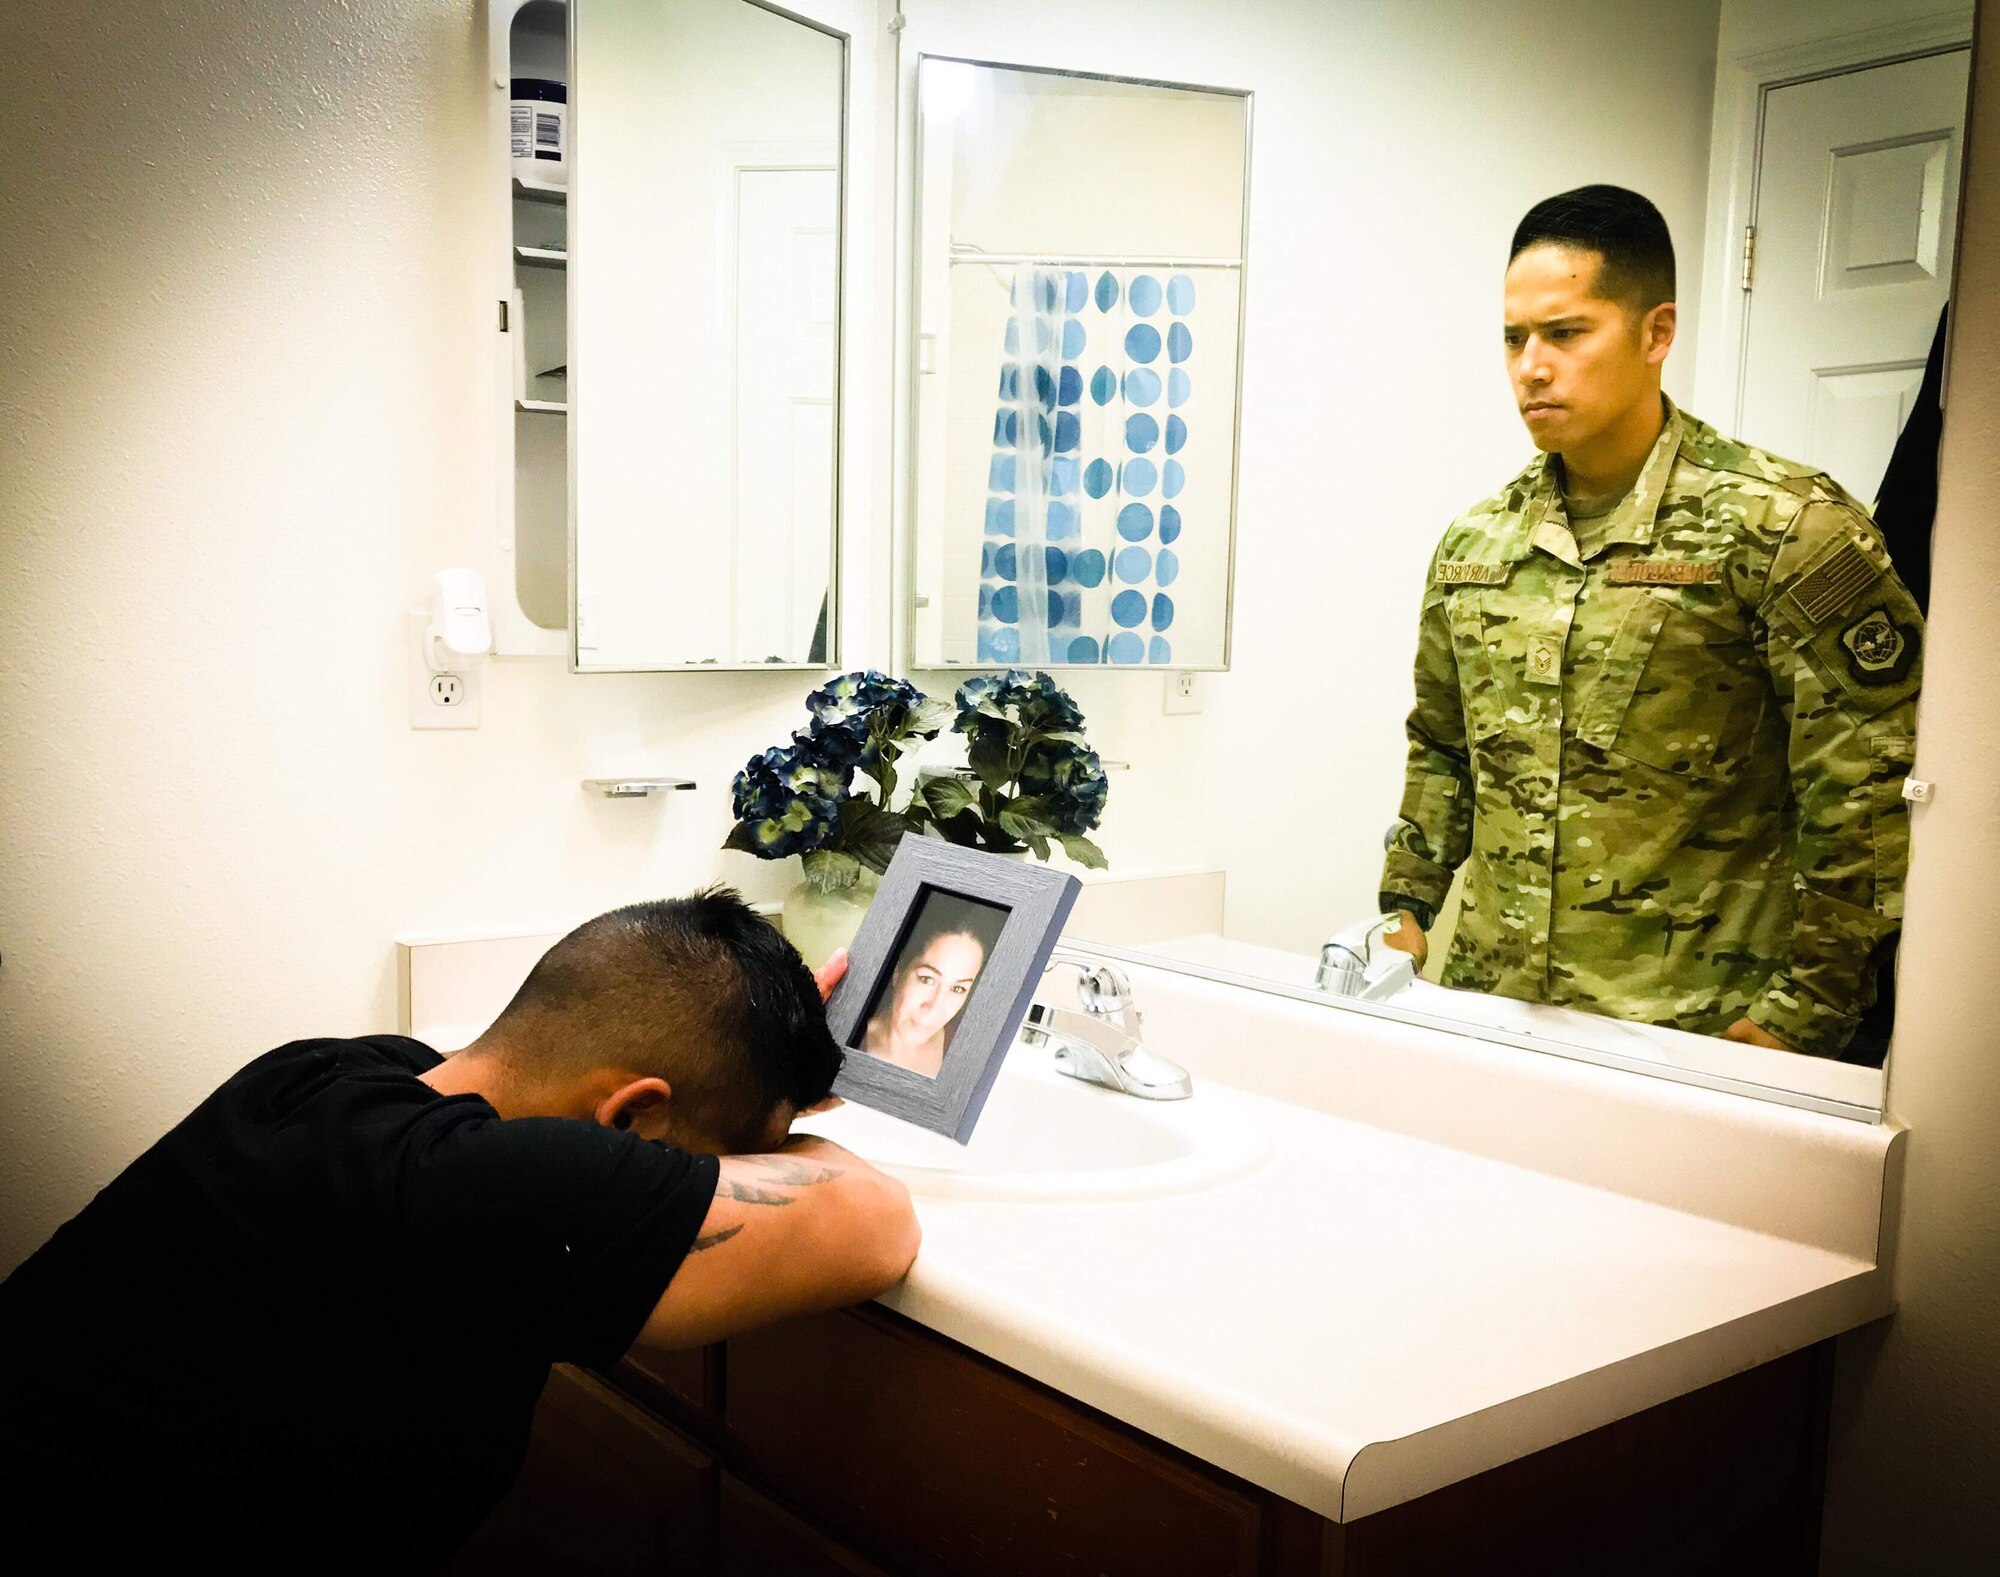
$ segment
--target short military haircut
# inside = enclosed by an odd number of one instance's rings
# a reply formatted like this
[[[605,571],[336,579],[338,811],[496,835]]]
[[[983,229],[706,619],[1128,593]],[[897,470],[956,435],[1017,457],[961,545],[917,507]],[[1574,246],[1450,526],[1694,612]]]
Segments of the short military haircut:
[[[1596,293],[1642,313],[1661,303],[1676,300],[1676,277],[1673,247],[1666,222],[1654,204],[1638,193],[1611,185],[1598,184],[1580,187],[1542,200],[1533,206],[1515,229],[1508,257],[1509,264],[1529,247],[1544,244],[1598,253],[1601,261]]]
[[[795,948],[732,889],[712,886],[687,897],[634,904],[603,914],[568,933],[544,954],[491,1029],[505,1059],[533,1074],[577,1075],[607,1066],[668,1081],[676,1104],[732,1145],[753,1143],[781,1102],[800,1110],[826,1098],[842,1057],[831,1036],[815,981]]]

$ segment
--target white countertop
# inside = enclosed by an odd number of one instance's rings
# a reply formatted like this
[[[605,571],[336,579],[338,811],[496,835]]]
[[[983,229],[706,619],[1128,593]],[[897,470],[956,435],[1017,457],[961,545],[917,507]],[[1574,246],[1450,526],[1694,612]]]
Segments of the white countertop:
[[[1357,1016],[1291,1004],[1217,1055],[1197,1057],[1165,1029],[1187,993],[1245,993],[1143,971],[1150,1045],[1195,1067],[1196,1101],[1227,1105],[1261,1125],[1272,1153],[1256,1171],[1200,1191],[1139,1200],[1014,1203],[916,1195],[925,1242],[908,1281],[881,1301],[916,1321],[1229,1471],[1339,1521],[1365,1516],[1785,1354],[1889,1312],[1888,1286],[1874,1249],[1896,1132],[1462,1039],[1449,1046],[1349,1048]],[[1515,1114],[1492,1080],[1526,1079],[1514,1100],[1597,1126],[1593,1142],[1523,1164],[1380,1124],[1391,1098],[1374,1092],[1367,1123],[1301,1103],[1329,1102],[1324,1087],[1277,1099],[1227,1085],[1230,1059],[1267,1082],[1287,1075],[1272,1066],[1302,1048],[1340,1085],[1341,1057],[1397,1055],[1435,1106],[1446,1074],[1503,1126]],[[1655,1150],[1657,1178],[1581,1176],[1608,1144]],[[1724,1165],[1736,1153],[1742,1178],[1716,1186],[1674,1174]],[[1774,1196],[1816,1190],[1825,1216]],[[1302,1026],[1329,1045],[1273,1047]],[[1445,1041],[1431,1032],[1385,1023],[1382,1034]],[[1117,1103],[1133,1097],[1085,1089],[1086,1097]]]

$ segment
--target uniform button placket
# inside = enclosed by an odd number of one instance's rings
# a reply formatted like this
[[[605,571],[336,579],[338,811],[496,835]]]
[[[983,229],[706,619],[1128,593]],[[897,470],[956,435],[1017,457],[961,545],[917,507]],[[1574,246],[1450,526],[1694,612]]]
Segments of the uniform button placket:
[[[1531,841],[1542,877],[1542,890],[1530,941],[1543,985],[1543,1000],[1548,1000],[1550,938],[1554,928],[1554,884],[1563,782],[1564,755],[1562,746],[1568,669],[1567,644],[1575,624],[1576,611],[1588,580],[1583,569],[1565,565],[1559,582],[1566,597],[1555,613],[1555,627],[1550,636],[1555,658],[1544,728],[1536,741],[1537,754],[1546,769],[1533,818]]]

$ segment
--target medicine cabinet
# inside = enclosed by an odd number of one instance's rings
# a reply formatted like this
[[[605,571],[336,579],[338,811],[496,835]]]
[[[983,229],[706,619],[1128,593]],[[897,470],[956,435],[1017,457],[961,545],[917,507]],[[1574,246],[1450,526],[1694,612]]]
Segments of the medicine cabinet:
[[[490,0],[488,9],[495,354],[492,379],[497,420],[488,576],[501,655],[569,656],[574,672],[829,666],[840,651],[838,559],[850,32],[752,0]],[[550,143],[536,141],[525,173],[510,137],[519,128]],[[823,4],[845,24],[861,7]]]
[[[493,240],[489,252],[496,334],[492,381],[496,429],[490,550],[486,556],[496,651],[504,655],[561,657],[568,651],[568,527],[570,443],[568,391],[568,188],[565,180],[516,173],[512,139],[516,80],[567,85],[570,78],[569,6],[561,0],[489,0],[489,157],[483,168]],[[567,116],[542,116],[544,150],[558,137],[567,155]],[[550,166],[565,172],[567,160]]]

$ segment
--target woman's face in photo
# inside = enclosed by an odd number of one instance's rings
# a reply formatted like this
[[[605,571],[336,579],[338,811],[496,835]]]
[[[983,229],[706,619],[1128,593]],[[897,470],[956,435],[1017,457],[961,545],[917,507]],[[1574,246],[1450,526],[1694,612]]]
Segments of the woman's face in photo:
[[[962,1009],[983,965],[983,947],[977,939],[962,932],[934,937],[903,974],[897,986],[893,1007],[893,1034],[906,1043],[926,1041],[946,1027]]]

